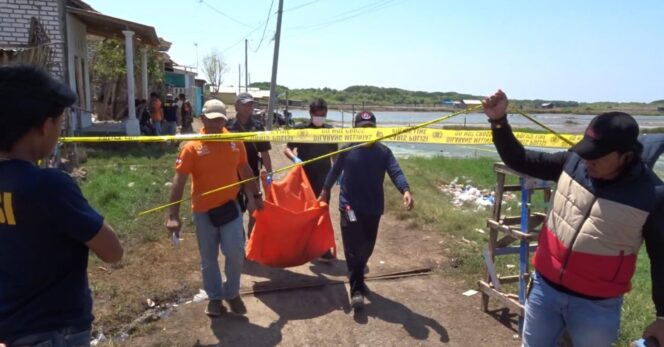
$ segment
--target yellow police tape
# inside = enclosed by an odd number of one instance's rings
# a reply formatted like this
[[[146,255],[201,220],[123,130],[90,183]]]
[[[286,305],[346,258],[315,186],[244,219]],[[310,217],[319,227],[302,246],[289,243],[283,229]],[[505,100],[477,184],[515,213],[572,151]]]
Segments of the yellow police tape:
[[[387,127],[385,128],[359,128],[297,129],[239,133],[170,135],[164,136],[66,137],[60,138],[63,143],[139,142],[188,141],[192,140],[207,141],[281,142],[312,143],[354,143],[380,140],[386,142],[395,142],[425,144],[448,144],[453,145],[492,144],[491,130],[454,130],[430,128],[420,128],[413,130],[409,127]],[[513,132],[518,139],[524,146],[549,147],[555,147],[559,148],[568,147],[570,142],[575,143],[581,140],[582,135],[562,134],[538,134],[523,132]]]
[[[297,166],[328,158],[361,146],[369,145],[379,141],[422,143],[455,144],[459,145],[470,144],[485,144],[492,143],[490,131],[486,130],[469,131],[457,130],[431,129],[426,127],[433,124],[445,121],[460,114],[467,113],[480,109],[481,105],[434,119],[415,126],[403,128],[362,128],[340,129],[300,129],[296,130],[253,133],[241,133],[254,136],[241,139],[246,141],[250,138],[256,141],[287,142],[312,142],[316,143],[361,142],[312,159],[282,167],[269,173],[273,174],[285,171]],[[566,147],[581,140],[581,135],[562,135],[536,121],[530,116],[522,114],[548,130],[553,134],[537,134],[516,132],[515,135],[524,145],[546,147]],[[259,177],[251,177],[201,194],[197,197],[204,196],[250,182]],[[170,207],[195,198],[194,196],[165,204],[139,213],[140,216]],[[280,132],[296,132],[297,137],[293,138],[283,137],[273,137],[269,134]],[[344,130],[348,132],[331,136],[329,132],[337,131]],[[208,135],[203,136],[206,140],[212,137]],[[438,142],[423,142],[429,140]],[[222,136],[216,140],[223,140]],[[338,136],[349,136],[340,138]]]

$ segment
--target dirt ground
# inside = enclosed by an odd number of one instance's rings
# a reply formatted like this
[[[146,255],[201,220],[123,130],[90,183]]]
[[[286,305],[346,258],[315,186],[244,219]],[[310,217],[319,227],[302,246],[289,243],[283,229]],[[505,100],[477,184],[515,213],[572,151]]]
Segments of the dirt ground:
[[[388,214],[382,218],[376,248],[370,260],[368,277],[425,269],[432,269],[429,274],[390,279],[374,279],[367,282],[372,292],[362,313],[354,314],[349,303],[348,285],[344,283],[346,270],[338,224],[339,214],[335,208],[332,213],[339,259],[331,264],[310,263],[294,268],[282,269],[268,268],[252,262],[246,262],[241,281],[241,290],[249,313],[244,317],[228,313],[212,320],[203,313],[206,302],[182,303],[169,315],[152,323],[142,324],[124,342],[114,341],[112,345],[129,346],[304,346],[310,345],[367,346],[423,346],[434,345],[461,346],[519,346],[519,340],[515,339],[516,317],[500,309],[488,314],[481,311],[479,295],[468,297],[461,294],[469,289],[461,279],[442,271],[449,265],[445,255],[446,240],[439,234],[412,228],[407,221],[401,221]],[[195,237],[189,228],[180,247],[175,249],[166,243],[154,243],[139,251],[152,255],[137,261],[128,260],[120,268],[96,271],[90,274],[93,285],[96,277],[101,285],[114,279],[130,286],[161,288],[173,297],[150,298],[158,303],[176,299],[179,294],[188,295],[202,288]],[[284,145],[276,145],[271,153],[274,167],[279,168],[287,164],[282,151]],[[97,317],[121,308],[103,304],[105,298],[96,298]],[[335,187],[331,206],[336,206],[338,191]],[[156,278],[154,272],[168,270]],[[259,294],[251,294],[255,290],[264,291]]]

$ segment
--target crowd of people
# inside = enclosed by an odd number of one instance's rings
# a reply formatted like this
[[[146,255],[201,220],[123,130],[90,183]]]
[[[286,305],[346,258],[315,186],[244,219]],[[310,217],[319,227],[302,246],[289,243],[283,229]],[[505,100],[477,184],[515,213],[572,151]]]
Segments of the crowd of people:
[[[664,343],[664,185],[651,168],[664,149],[664,135],[651,135],[639,138],[639,126],[631,115],[620,112],[601,113],[590,122],[581,141],[566,152],[546,153],[525,149],[514,136],[507,119],[508,99],[501,90],[483,101],[495,145],[503,161],[518,172],[558,183],[533,261],[535,271],[525,310],[523,346],[554,346],[563,329],[568,331],[575,347],[612,345],[618,337],[623,297],[631,288],[629,283],[636,270],[636,258],[643,240],[651,261],[652,295],[657,314],[643,334]],[[87,268],[89,249],[105,262],[118,262],[124,252],[114,231],[88,203],[73,180],[61,171],[40,168],[35,164],[54,150],[62,127],[63,111],[74,103],[76,96],[68,87],[34,66],[0,67],[0,94],[7,98],[0,116],[0,346],[52,345],[57,346],[89,346],[93,315]],[[247,238],[242,220],[243,212],[263,209],[263,198],[258,180],[211,194],[201,195],[216,188],[261,175],[271,184],[270,143],[190,141],[183,145],[176,161],[170,202],[180,202],[190,175],[193,217],[200,255],[203,286],[209,298],[204,313],[212,317],[224,314],[227,305],[232,313],[242,315],[248,312],[239,294]],[[319,201],[328,202],[335,182],[339,184],[340,229],[350,285],[350,303],[355,310],[362,310],[371,293],[364,280],[365,267],[374,249],[384,205],[383,182],[386,174],[403,197],[403,207],[409,211],[415,206],[410,186],[391,150],[381,143],[357,146],[333,158],[306,164],[304,170]],[[138,102],[142,122],[152,134],[191,132],[191,106],[181,94],[175,103],[169,95],[163,105],[158,94],[152,94],[150,102]],[[249,93],[236,96],[236,117],[229,117],[224,103],[213,98],[205,102],[202,111],[203,134],[264,130],[262,124],[251,116],[256,102]],[[297,163],[337,151],[337,145],[288,142],[283,155]],[[310,102],[310,119],[297,128],[327,129],[327,103],[320,98]],[[181,232],[180,204],[171,205],[166,220],[166,229],[173,234]],[[372,112],[363,110],[354,116],[354,127],[377,127],[377,118]],[[218,262],[219,250],[226,259],[223,277]],[[327,262],[335,258],[331,250],[320,257]],[[252,230],[254,221],[250,218],[247,231]]]
[[[180,93],[175,100],[172,94],[167,94],[163,103],[160,96],[157,92],[151,92],[149,100],[139,99],[135,100],[136,112],[139,122],[142,135],[174,135],[178,133],[184,134],[193,133],[194,112],[191,102],[187,100],[185,94]]]

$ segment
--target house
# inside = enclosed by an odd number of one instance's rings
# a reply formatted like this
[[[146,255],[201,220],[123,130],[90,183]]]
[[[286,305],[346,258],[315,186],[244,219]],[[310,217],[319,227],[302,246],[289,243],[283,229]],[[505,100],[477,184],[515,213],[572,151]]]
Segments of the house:
[[[467,108],[481,105],[482,104],[480,100],[470,99],[463,99],[461,102],[461,108]]]
[[[202,87],[197,87],[195,82],[197,74],[195,68],[177,64],[173,60],[169,59],[164,63],[164,81],[167,93],[171,93],[175,99],[180,93],[185,94],[187,100],[190,100],[195,111],[202,108],[201,98],[196,95],[202,95]],[[198,110],[196,114],[200,114]]]
[[[0,63],[19,61],[39,64],[48,69],[53,76],[68,84],[78,95],[78,101],[71,109],[68,125],[79,132],[92,126],[92,101],[90,81],[90,61],[88,51],[88,40],[91,35],[107,38],[124,38],[126,54],[128,119],[124,122],[122,131],[131,135],[140,134],[134,106],[135,89],[133,55],[135,45],[141,51],[142,73],[140,87],[143,97],[147,99],[148,90],[147,61],[147,47],[160,47],[160,41],[153,27],[101,14],[81,0],[4,0],[0,12]]]
[[[542,103],[540,104],[540,108],[545,109],[553,109],[555,105],[551,102],[546,102],[548,103]]]
[[[220,100],[226,104],[234,104],[236,95],[241,92],[245,92],[245,87],[229,86],[223,86],[218,88],[216,95]],[[263,104],[267,105],[270,95],[270,90],[262,90],[258,88],[252,87],[248,87],[246,91],[251,94],[257,103]],[[213,94],[214,94],[214,86],[207,84],[207,92]]]

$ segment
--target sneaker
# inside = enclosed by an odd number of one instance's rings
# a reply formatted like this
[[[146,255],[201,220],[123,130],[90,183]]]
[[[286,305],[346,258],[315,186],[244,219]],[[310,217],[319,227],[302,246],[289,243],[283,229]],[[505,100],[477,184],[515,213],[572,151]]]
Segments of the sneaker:
[[[351,296],[351,305],[355,311],[360,310],[364,307],[364,296],[359,292],[357,292]]]
[[[371,293],[370,289],[368,287],[364,282],[360,291],[365,297],[368,297]]]
[[[336,258],[330,249],[327,252],[322,255],[318,258],[318,261],[322,262],[329,263],[333,262]]]
[[[231,310],[234,314],[243,315],[247,313],[247,310],[240,296],[238,294],[238,296],[232,299],[228,300],[226,300],[229,305]]]
[[[216,317],[221,315],[225,309],[222,304],[221,300],[209,300],[208,304],[205,310],[205,314],[211,317]]]

